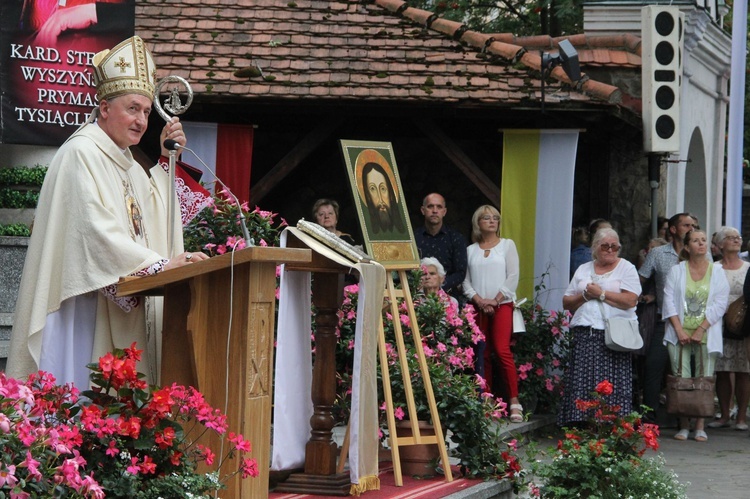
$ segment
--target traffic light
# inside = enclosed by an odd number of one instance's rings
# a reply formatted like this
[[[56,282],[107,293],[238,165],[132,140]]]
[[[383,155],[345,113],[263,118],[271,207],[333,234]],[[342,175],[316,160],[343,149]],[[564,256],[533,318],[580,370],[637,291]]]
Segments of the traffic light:
[[[642,108],[644,152],[679,152],[680,89],[682,74],[683,32],[683,19],[678,7],[671,6],[651,5],[642,8]]]

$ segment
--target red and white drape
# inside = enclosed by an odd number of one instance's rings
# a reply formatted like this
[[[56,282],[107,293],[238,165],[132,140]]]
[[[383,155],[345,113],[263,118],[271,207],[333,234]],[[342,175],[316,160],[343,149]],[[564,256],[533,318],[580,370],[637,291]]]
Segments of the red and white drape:
[[[237,125],[183,121],[183,127],[188,140],[187,146],[195,152],[197,156],[207,164],[242,202],[249,200],[254,130],[252,125]],[[191,154],[186,151],[182,159],[205,172],[201,181],[212,190],[215,176],[204,168],[199,161],[193,159]],[[221,186],[217,182],[215,192],[221,191]]]

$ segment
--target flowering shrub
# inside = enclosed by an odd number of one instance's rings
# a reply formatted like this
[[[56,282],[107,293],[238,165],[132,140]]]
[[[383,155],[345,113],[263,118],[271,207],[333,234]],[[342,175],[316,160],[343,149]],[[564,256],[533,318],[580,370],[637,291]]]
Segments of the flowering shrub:
[[[482,340],[483,335],[476,325],[472,306],[460,310],[443,291],[436,294],[414,294],[415,313],[422,338],[422,348],[427,358],[428,368],[442,426],[451,432],[451,440],[457,445],[455,452],[459,459],[462,474],[475,477],[506,477],[516,480],[521,467],[513,449],[501,441],[499,420],[507,415],[505,402],[484,391],[484,380],[473,374],[474,358],[473,345]],[[338,390],[337,399],[338,417],[342,420],[348,419],[351,389],[351,376],[358,287],[354,285],[346,287],[343,304],[338,313],[339,321],[337,332],[339,337],[337,356]],[[398,320],[401,322],[418,419],[429,421],[430,413],[421,373],[418,364],[411,326],[406,309],[402,304]],[[400,420],[408,417],[401,367],[398,359],[393,321],[390,312],[384,312],[386,345],[395,417]],[[384,396],[380,390],[382,428],[386,424]]]
[[[277,225],[275,219],[279,215],[268,211],[264,211],[257,207],[251,212],[245,202],[239,208],[231,197],[222,191],[221,195],[215,196],[211,205],[203,209],[183,230],[185,251],[203,251],[211,256],[223,254],[234,249],[241,249],[245,247],[239,216],[240,208],[244,215],[251,240],[258,246],[279,246],[279,230],[288,224],[282,217]]]
[[[554,413],[562,394],[562,373],[567,364],[569,349],[569,338],[568,334],[570,317],[569,312],[548,311],[535,302],[534,304],[527,303],[521,306],[527,332],[512,335],[511,346],[518,372],[519,399],[525,408],[531,409],[536,401],[536,412]]]
[[[587,426],[580,428],[564,429],[565,439],[559,441],[552,462],[536,465],[534,473],[545,481],[542,487],[531,486],[532,494],[547,498],[574,498],[657,497],[667,499],[685,497],[684,487],[680,485],[674,474],[662,469],[663,461],[642,458],[648,449],[658,450],[659,426],[642,422],[642,416],[636,412],[624,417],[619,416],[619,406],[608,405],[605,398],[612,394],[612,384],[606,379],[598,384],[590,400],[576,400],[578,408],[591,414],[591,419]]]
[[[227,437],[229,450],[225,456],[219,456],[218,469],[229,458],[237,456],[240,466],[222,478],[218,472],[202,473],[197,471],[198,463],[213,465],[217,458],[210,449],[195,442],[199,435],[210,430],[223,435],[227,430],[224,414],[209,406],[197,390],[176,385],[149,389],[135,366],[141,353],[134,345],[124,350],[118,350],[101,358],[97,364],[91,364],[93,388],[79,397],[78,390],[71,385],[56,385],[54,377],[41,371],[24,382],[0,376],[0,496],[21,499],[35,497],[95,498],[112,497],[151,499],[159,497],[182,498],[209,497],[210,493],[221,489],[225,480],[239,472],[243,477],[258,476],[256,460],[242,457],[251,451],[250,443],[230,432]]]

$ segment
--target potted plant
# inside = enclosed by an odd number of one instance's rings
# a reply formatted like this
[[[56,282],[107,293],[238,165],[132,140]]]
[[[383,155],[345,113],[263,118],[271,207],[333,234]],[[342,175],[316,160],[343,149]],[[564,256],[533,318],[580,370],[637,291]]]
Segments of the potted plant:
[[[231,197],[222,191],[219,195],[213,196],[211,204],[194,217],[183,230],[185,251],[202,251],[212,256],[228,252],[245,247],[239,216],[241,211],[245,218],[250,237],[254,244],[260,246],[279,246],[279,230],[288,224],[282,217],[277,223],[276,218],[278,214],[262,210],[258,207],[250,211],[246,202],[238,206]]]
[[[250,444],[239,435],[227,431],[224,414],[207,404],[197,389],[175,385],[149,388],[135,367],[141,353],[134,344],[129,348],[114,351],[90,365],[92,389],[84,392],[82,398],[72,385],[57,386],[54,377],[41,371],[22,381],[0,375],[0,497],[134,498],[138,499],[212,497],[228,477],[238,473],[245,477],[258,476],[257,462],[246,456],[251,450]],[[205,431],[213,431],[226,436],[228,452],[221,456],[195,441]],[[238,468],[222,473],[222,465],[232,456],[237,456]],[[198,466],[203,463],[208,466],[219,464],[216,472],[202,472]]]
[[[554,414],[562,394],[562,374],[566,366],[569,352],[569,328],[570,314],[566,311],[561,312],[543,309],[536,299],[533,303],[525,303],[521,307],[526,327],[526,332],[514,334],[511,340],[511,348],[513,352],[518,372],[518,380],[519,398],[525,410],[530,413]]]
[[[663,469],[664,462],[660,459],[654,460],[643,457],[647,450],[658,450],[659,427],[654,425],[643,423],[641,414],[635,411],[625,416],[619,415],[619,407],[608,404],[607,397],[613,392],[612,384],[607,380],[603,380],[596,387],[590,400],[576,400],[577,407],[591,415],[589,423],[581,427],[564,429],[565,438],[559,441],[550,461],[539,461],[532,467],[534,474],[543,481],[539,486],[531,484],[530,488],[532,495],[548,498],[580,498],[657,497],[667,499],[682,499],[686,497],[684,487],[678,481],[673,472]]]
[[[394,319],[402,323],[410,373],[418,418],[429,422],[430,415],[421,374],[416,361],[416,347],[422,348],[425,354],[442,427],[449,432],[450,440],[456,445],[451,451],[459,460],[460,471],[467,476],[481,478],[508,478],[516,484],[519,478],[520,464],[514,452],[499,436],[503,417],[507,415],[506,403],[485,392],[483,380],[472,373],[474,362],[472,345],[483,339],[483,335],[475,325],[473,308],[469,307],[459,310],[445,293],[426,295],[417,293],[414,297],[414,306],[422,340],[421,346],[414,345],[409,320],[403,305],[398,318],[392,318],[389,311],[384,313],[387,351],[395,416],[398,421],[406,417],[405,397],[400,365],[395,352],[395,339],[392,324]],[[351,389],[351,369],[357,301],[357,285],[346,287],[343,303],[339,312],[337,364],[338,382],[337,408],[340,421],[347,421]],[[385,413],[381,412],[381,431],[385,430]],[[381,411],[386,411],[382,393],[380,393]],[[417,283],[419,274],[417,270],[412,280]]]

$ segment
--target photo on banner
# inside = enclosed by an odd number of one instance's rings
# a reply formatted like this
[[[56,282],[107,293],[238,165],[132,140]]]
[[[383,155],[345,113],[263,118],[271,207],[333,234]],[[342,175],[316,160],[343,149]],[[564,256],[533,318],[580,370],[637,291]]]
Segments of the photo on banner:
[[[416,268],[419,264],[418,252],[407,212],[405,200],[391,143],[350,140],[340,140],[341,146],[367,252],[386,268],[394,270]]]
[[[97,52],[111,48],[134,34],[135,0],[3,0],[0,4],[0,95],[3,119],[0,125],[0,143],[56,146],[61,144],[84,122],[97,103],[92,58]]]

